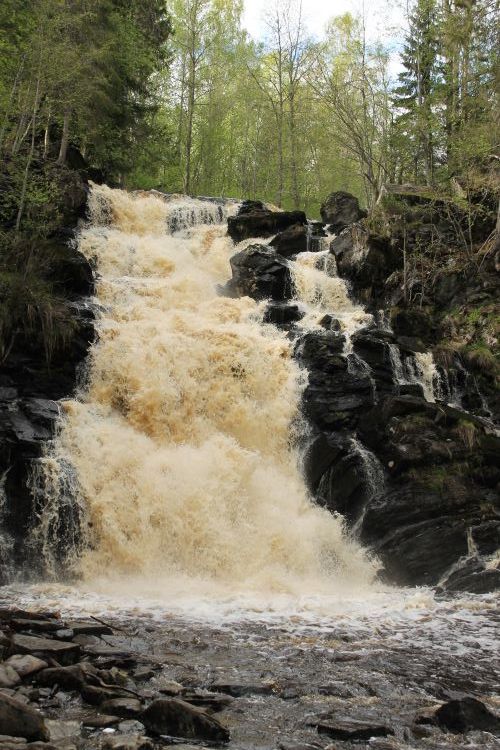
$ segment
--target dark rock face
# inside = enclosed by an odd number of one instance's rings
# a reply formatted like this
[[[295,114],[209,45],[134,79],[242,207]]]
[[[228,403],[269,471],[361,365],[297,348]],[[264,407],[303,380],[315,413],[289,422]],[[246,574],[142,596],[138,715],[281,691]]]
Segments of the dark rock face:
[[[304,316],[304,312],[299,309],[298,305],[279,302],[269,303],[265,311],[263,319],[265,323],[271,323],[280,326],[285,326],[300,321]]]
[[[306,225],[302,224],[294,224],[276,235],[270,243],[271,246],[275,248],[278,253],[285,257],[289,257],[308,250],[308,229]]]
[[[386,305],[397,302],[401,294],[398,286],[387,285],[387,279],[403,269],[403,254],[385,237],[380,237],[370,233],[363,223],[355,223],[346,228],[331,241],[330,252],[336,256],[338,272],[341,277],[349,279],[354,295],[371,309],[378,309]]]
[[[263,203],[256,201],[245,201],[241,206],[237,215],[228,218],[228,233],[235,243],[248,238],[268,237],[284,230],[293,225],[303,225],[307,223],[305,214],[301,211],[272,211],[266,208]]]
[[[292,295],[292,282],[290,270],[287,261],[268,246],[257,244],[253,244],[234,256],[230,260],[232,272],[232,278],[226,286],[226,293],[235,296],[248,296],[258,300],[269,298],[278,301],[290,299]]]
[[[0,583],[7,581],[15,567],[18,573],[31,566],[41,572],[41,562],[36,550],[28,544],[35,500],[31,484],[31,478],[45,444],[54,436],[60,412],[59,399],[72,395],[77,382],[79,369],[94,338],[94,311],[88,300],[94,291],[94,269],[84,256],[72,245],[77,222],[84,216],[88,191],[86,183],[75,173],[63,172],[64,200],[60,208],[63,224],[46,242],[46,253],[51,257],[49,279],[56,291],[66,299],[72,312],[72,326],[69,338],[53,353],[49,367],[43,342],[36,336],[19,335],[0,372],[0,480],[5,499],[0,505]],[[56,535],[61,539],[61,561],[64,561],[64,547],[69,537],[77,533],[78,521],[76,508],[65,507],[61,510],[60,527]]]
[[[360,209],[358,199],[351,194],[343,191],[338,191],[330,194],[321,206],[320,211],[323,223],[330,225],[331,231],[338,233],[347,227],[363,218],[367,215],[365,211]]]

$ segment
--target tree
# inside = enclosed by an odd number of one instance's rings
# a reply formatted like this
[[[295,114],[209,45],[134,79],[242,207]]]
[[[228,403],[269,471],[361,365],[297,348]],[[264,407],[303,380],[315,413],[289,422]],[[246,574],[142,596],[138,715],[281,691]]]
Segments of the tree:
[[[404,70],[399,74],[399,85],[395,91],[394,104],[399,114],[396,120],[396,126],[405,134],[407,142],[413,155],[413,177],[417,183],[422,176],[428,186],[433,182],[435,158],[435,144],[433,134],[436,130],[437,118],[434,111],[436,107],[439,83],[438,76],[438,39],[439,27],[436,0],[417,0],[415,7],[409,15],[409,26],[401,59]]]

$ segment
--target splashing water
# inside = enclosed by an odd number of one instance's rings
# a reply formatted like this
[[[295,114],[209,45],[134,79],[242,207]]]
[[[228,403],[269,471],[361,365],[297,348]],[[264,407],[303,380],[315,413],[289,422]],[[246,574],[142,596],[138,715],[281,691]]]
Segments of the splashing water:
[[[348,337],[362,326],[367,324],[372,320],[372,316],[364,311],[362,307],[353,303],[349,297],[346,282],[337,275],[337,271],[335,257],[326,249],[318,252],[309,252],[298,255],[295,261],[289,261],[292,275],[296,299],[301,302],[306,311],[306,315],[299,324],[302,328],[318,328],[320,319],[327,313],[331,313],[339,320],[342,330]]]
[[[96,261],[99,274],[98,296],[103,312],[98,322],[98,342],[91,351],[88,390],[77,400],[65,403],[65,419],[51,458],[75,470],[87,519],[84,550],[72,563],[88,585],[174,597],[181,592],[212,591],[228,595],[240,591],[339,594],[370,588],[375,568],[358,545],[344,535],[342,520],[313,505],[307,494],[290,439],[304,382],[285,335],[271,326],[260,324],[263,305],[248,299],[218,298],[215,288],[230,276],[229,259],[236,251],[220,223],[227,207],[183,198],[169,201],[158,195],[132,194],[94,185],[91,197],[91,221],[80,237],[80,250]],[[168,235],[173,226],[183,230]]]

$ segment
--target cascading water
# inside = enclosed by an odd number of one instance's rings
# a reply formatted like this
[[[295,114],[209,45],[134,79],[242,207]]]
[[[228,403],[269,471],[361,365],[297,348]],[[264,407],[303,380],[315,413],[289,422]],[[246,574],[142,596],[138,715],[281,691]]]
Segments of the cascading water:
[[[319,322],[324,315],[333,311],[348,342],[351,334],[372,320],[372,316],[364,311],[362,307],[353,303],[349,296],[346,282],[337,275],[337,271],[335,258],[327,248],[320,251],[302,253],[293,261],[289,261],[294,285],[295,297],[304,307],[306,314],[299,324],[302,329],[319,328]]]
[[[91,197],[91,222],[81,234],[80,249],[88,258],[95,258],[99,275],[98,298],[103,311],[98,321],[98,341],[91,352],[88,389],[79,399],[65,403],[65,419],[49,460],[71,468],[78,480],[81,506],[85,507],[84,544],[72,565],[89,581],[110,577],[113,589],[122,582],[129,592],[135,578],[139,592],[147,585],[156,594],[191,589],[278,591],[339,593],[368,586],[375,570],[360,548],[343,534],[342,521],[311,503],[298,468],[290,430],[296,422],[304,375],[291,357],[291,343],[273,326],[261,324],[263,306],[248,298],[232,299],[217,296],[216,285],[228,279],[230,255],[237,253],[220,222],[227,209],[216,204],[183,198],[167,200],[157,195],[127,193],[94,186]],[[50,462],[43,490],[49,508],[61,495],[60,476]],[[350,305],[345,290],[339,293],[346,308]],[[340,290],[341,282],[333,278],[331,287]]]

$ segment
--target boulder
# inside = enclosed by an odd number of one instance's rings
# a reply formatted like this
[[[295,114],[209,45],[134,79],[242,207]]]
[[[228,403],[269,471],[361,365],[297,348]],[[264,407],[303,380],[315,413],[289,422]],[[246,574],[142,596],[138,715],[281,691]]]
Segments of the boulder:
[[[30,741],[45,741],[49,740],[49,734],[42,715],[33,708],[15,699],[0,693],[0,734],[16,737],[22,737]]]
[[[219,722],[201,709],[179,699],[172,698],[154,700],[143,713],[141,719],[149,732],[156,735],[168,735],[174,737],[190,739],[207,740],[215,742],[228,742],[230,738],[229,731]]]
[[[81,690],[85,683],[87,678],[87,668],[80,664],[69,665],[71,666],[49,668],[45,669],[37,674],[36,679],[37,684],[48,687],[56,686],[69,690]]]
[[[349,280],[354,295],[368,306],[370,310],[375,311],[390,304],[397,304],[401,298],[401,282],[397,273],[403,269],[403,253],[393,245],[388,237],[375,235],[369,231],[363,222],[352,224],[341,232],[330,242],[330,252],[336,257],[338,275]],[[387,283],[391,278],[391,284]]]
[[[309,249],[308,232],[307,226],[303,224],[294,224],[278,234],[271,240],[270,245],[280,254],[285,257],[289,257],[308,250]]]
[[[267,208],[260,201],[245,201],[241,206],[236,216],[228,217],[228,233],[235,243],[248,238],[264,238],[274,235],[292,225],[299,224],[305,225],[307,222],[305,214],[301,211],[287,211],[271,210]]]
[[[438,725],[445,729],[454,733],[463,733],[476,730],[488,732],[496,736],[500,736],[500,718],[494,714],[480,701],[473,697],[467,696],[443,704],[435,713],[435,719]]]
[[[271,323],[278,326],[286,326],[292,323],[297,322],[303,318],[305,314],[297,305],[293,304],[277,302],[273,302],[268,304],[264,313],[263,322],[267,323]]]
[[[287,260],[275,252],[269,246],[254,244],[233,256],[230,260],[232,272],[232,278],[226,286],[226,293],[232,296],[249,296],[256,300],[267,299],[282,301],[292,298],[292,281],[290,269]]]
[[[10,657],[5,663],[10,666],[23,678],[37,673],[44,669],[48,666],[46,662],[36,657],[29,655],[19,655],[19,654]]]
[[[9,665],[4,663],[0,663],[0,688],[13,688],[21,682],[21,679],[18,673]]]
[[[136,717],[141,712],[142,708],[141,702],[138,699],[131,697],[124,697],[114,698],[104,701],[100,706],[100,710],[109,715],[118,716],[127,718]]]
[[[360,209],[358,199],[350,193],[343,191],[338,191],[330,194],[322,204],[320,208],[321,217],[324,224],[329,224],[331,231],[337,233],[352,224],[367,216],[366,211]]]

